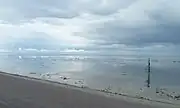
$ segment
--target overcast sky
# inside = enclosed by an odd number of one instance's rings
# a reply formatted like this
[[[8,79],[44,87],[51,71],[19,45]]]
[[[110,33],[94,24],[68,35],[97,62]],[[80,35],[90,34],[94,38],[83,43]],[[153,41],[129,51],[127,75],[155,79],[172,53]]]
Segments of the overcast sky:
[[[178,50],[180,42],[180,0],[0,0],[0,36],[1,48],[9,46],[10,47],[14,46],[21,47],[27,46],[28,47],[42,47],[46,48],[53,47],[77,48],[94,49],[110,49],[114,51],[120,50],[145,51],[150,50],[159,51],[163,51],[167,53],[177,53],[178,55]]]

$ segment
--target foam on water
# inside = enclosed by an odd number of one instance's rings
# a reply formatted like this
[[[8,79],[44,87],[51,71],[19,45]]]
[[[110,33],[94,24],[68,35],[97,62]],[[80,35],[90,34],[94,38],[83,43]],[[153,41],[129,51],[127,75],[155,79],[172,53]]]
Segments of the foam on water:
[[[67,54],[69,55],[63,54],[64,55],[56,54],[47,54],[44,53],[40,54],[22,54],[6,55],[2,54],[0,57],[0,70],[5,71],[12,73],[19,74],[27,76],[39,78],[65,83],[78,86],[87,86],[91,88],[100,89],[107,89],[113,92],[124,93],[130,95],[142,97],[143,96],[156,99],[171,100],[171,98],[167,98],[167,96],[161,96],[156,93],[156,88],[166,88],[170,92],[175,92],[180,93],[180,80],[179,78],[180,74],[179,72],[180,68],[178,62],[173,62],[174,60],[179,61],[177,58],[166,59],[165,58],[152,58],[152,71],[151,82],[152,88],[148,89],[145,87],[147,78],[147,74],[145,71],[147,64],[147,57],[124,56],[120,56],[94,55],[79,55]]]

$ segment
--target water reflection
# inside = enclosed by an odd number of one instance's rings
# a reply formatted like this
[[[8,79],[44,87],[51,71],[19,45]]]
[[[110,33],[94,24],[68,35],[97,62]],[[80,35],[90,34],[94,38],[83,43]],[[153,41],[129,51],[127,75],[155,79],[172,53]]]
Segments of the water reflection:
[[[89,86],[90,87],[99,89],[106,88],[110,86],[113,91],[117,91],[126,92],[130,91],[135,93],[142,88],[145,87],[145,82],[147,78],[147,73],[145,72],[145,68],[147,65],[147,57],[121,56],[111,56],[89,55],[72,55],[44,54],[31,54],[33,55],[27,54],[20,54],[22,55],[16,54],[12,55],[5,54],[1,54],[0,59],[0,69],[3,71],[36,77],[50,80],[64,82],[69,84]],[[152,87],[154,88],[163,86],[164,87],[180,87],[180,82],[179,75],[180,77],[179,69],[180,71],[179,62],[172,62],[175,60],[177,61],[177,58],[165,59],[165,57],[161,58],[155,58],[155,56],[152,60]]]

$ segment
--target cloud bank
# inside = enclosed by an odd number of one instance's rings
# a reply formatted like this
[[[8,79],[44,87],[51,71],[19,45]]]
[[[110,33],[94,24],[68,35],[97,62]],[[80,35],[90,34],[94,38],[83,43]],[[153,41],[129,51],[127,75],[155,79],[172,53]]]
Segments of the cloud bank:
[[[139,50],[146,51],[150,49],[152,50],[170,52],[175,53],[179,53],[177,50],[179,46],[180,42],[180,38],[179,36],[180,32],[179,27],[180,29],[180,1],[176,0],[172,1],[166,0],[101,0],[50,0],[52,1],[46,0],[15,0],[17,1],[11,0],[0,0],[0,29],[1,47],[28,47],[51,48],[56,47],[71,48],[82,48],[92,50],[106,49],[116,51],[120,50],[124,50],[139,51]]]

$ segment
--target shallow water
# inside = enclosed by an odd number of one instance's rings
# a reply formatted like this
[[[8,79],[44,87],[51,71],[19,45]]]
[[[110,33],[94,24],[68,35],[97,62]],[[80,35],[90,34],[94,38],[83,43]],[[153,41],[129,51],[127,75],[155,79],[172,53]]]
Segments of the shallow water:
[[[173,56],[166,56],[156,57],[158,56],[151,57],[151,67],[152,71],[151,76],[151,89],[146,89],[147,71],[146,73],[148,56],[122,55],[110,55],[88,54],[71,54],[49,53],[13,53],[0,53],[0,70],[12,73],[24,75],[46,79],[75,85],[80,86],[87,86],[91,88],[100,89],[107,89],[111,91],[116,92],[126,93],[132,95],[141,95],[150,97],[154,98],[155,97],[161,98],[156,95],[155,91],[157,87],[167,88],[169,90],[175,91],[180,93],[180,77],[179,79],[180,73],[180,58]]]

